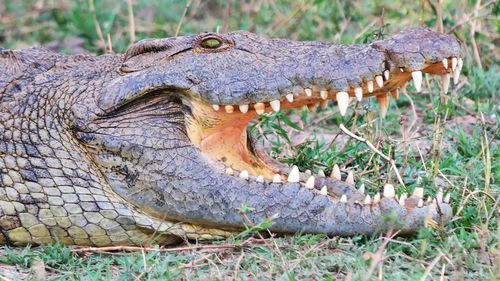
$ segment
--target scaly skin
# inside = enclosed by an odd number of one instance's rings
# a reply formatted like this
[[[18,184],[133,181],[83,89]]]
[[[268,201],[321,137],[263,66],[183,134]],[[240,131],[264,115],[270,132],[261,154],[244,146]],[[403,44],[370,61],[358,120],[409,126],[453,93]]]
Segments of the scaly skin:
[[[327,90],[333,100],[337,91],[346,91],[353,97],[353,87],[362,86],[365,97],[393,91],[411,78],[411,72],[415,70],[436,74],[449,73],[441,64],[442,59],[460,57],[463,51],[455,38],[421,29],[413,29],[369,45],[345,46],[316,42],[299,42],[277,39],[266,39],[250,33],[208,34],[144,41],[134,44],[125,55],[65,56],[37,48],[0,52],[0,242],[16,245],[51,243],[57,241],[67,244],[89,245],[168,244],[183,239],[224,239],[245,225],[239,209],[244,205],[254,209],[247,215],[254,223],[273,216],[272,231],[283,233],[325,233],[329,235],[369,234],[394,227],[408,234],[417,230],[430,218],[446,224],[452,214],[448,203],[436,201],[420,207],[417,195],[400,204],[389,196],[376,203],[364,204],[365,197],[350,184],[328,177],[316,178],[314,189],[307,188],[301,183],[285,181],[288,168],[267,162],[246,149],[246,124],[256,116],[255,103],[262,102],[270,112],[269,102],[277,99],[283,102],[282,108],[292,108],[318,102],[317,92],[309,99],[299,95],[306,88]],[[264,180],[246,179],[225,173],[226,166],[244,167],[264,174]],[[391,78],[372,93],[368,93],[367,82],[390,68]],[[231,114],[213,110],[211,104],[235,106],[237,113]],[[214,49],[206,48],[207,36],[223,43]],[[239,113],[236,105],[251,104],[248,114]],[[295,94],[295,102],[285,104],[285,94]],[[271,180],[273,173],[279,174],[283,182],[274,184]],[[388,223],[386,216],[392,216],[400,223]],[[327,185],[328,196],[318,190]],[[306,181],[306,174],[300,174],[301,181]],[[345,194],[347,202],[338,201]]]

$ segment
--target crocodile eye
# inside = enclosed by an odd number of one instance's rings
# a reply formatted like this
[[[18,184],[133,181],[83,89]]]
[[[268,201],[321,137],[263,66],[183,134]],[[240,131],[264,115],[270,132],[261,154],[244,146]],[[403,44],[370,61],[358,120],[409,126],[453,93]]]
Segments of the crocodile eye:
[[[208,39],[204,39],[201,43],[201,46],[208,49],[215,49],[220,47],[221,45],[222,47],[222,43],[219,39],[215,38],[206,38]]]

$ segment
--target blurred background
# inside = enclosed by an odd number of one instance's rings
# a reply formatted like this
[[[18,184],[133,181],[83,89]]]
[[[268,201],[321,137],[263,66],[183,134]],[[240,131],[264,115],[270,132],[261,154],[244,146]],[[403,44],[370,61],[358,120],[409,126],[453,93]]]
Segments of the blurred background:
[[[496,48],[499,44],[500,14],[500,5],[498,1],[444,0],[432,1],[428,0],[408,1],[380,0],[376,1],[356,0],[347,1],[331,0],[250,0],[242,1],[220,0],[27,0],[1,0],[0,5],[0,47],[17,48],[39,44],[69,53],[88,52],[101,53],[111,46],[114,52],[124,52],[131,42],[149,37],[165,37],[211,31],[245,30],[272,37],[284,37],[301,40],[322,40],[343,43],[365,43],[404,27],[423,26],[453,34],[467,43],[470,57],[476,65],[482,68],[497,63],[500,55]]]

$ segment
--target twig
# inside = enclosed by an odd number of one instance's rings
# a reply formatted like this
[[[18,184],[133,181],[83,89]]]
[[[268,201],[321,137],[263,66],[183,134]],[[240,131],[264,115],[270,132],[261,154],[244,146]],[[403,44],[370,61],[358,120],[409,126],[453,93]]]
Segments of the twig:
[[[442,257],[445,254],[441,253],[431,262],[431,263],[426,269],[423,276],[420,279],[420,281],[424,281],[430,273],[430,272],[439,261]]]
[[[94,4],[93,0],[88,0],[89,5],[89,9],[95,26],[96,32],[100,41],[102,41],[101,42],[105,52],[106,50],[106,42],[104,38],[103,34],[98,21],[97,18]]]
[[[226,4],[225,11],[223,27],[223,32],[228,32],[229,26],[229,20],[230,12],[231,0],[226,0]]]
[[[375,270],[380,264],[384,259],[383,254],[388,244],[399,232],[400,231],[396,231],[393,235],[393,230],[389,229],[382,244],[377,251],[373,256],[373,260],[368,271],[363,279],[365,281],[370,280],[370,278]]]
[[[183,251],[206,250],[218,250],[235,249],[247,245],[247,240],[240,244],[233,244],[211,245],[201,245],[185,247],[167,248],[157,248],[134,246],[118,246],[96,247],[91,247],[75,248],[70,251],[78,253],[83,252],[97,252],[95,253],[114,251],[129,251],[162,252],[176,252]]]
[[[136,39],[135,30],[135,24],[133,11],[133,7],[132,0],[127,0],[128,13],[129,29],[129,40],[130,44],[132,44],[134,43]]]
[[[395,161],[388,156],[384,154],[378,149],[368,140],[356,135],[345,127],[343,124],[340,124],[340,129],[346,134],[352,138],[364,143],[368,146],[368,148],[380,156],[388,162],[389,162],[395,173],[398,179],[399,183],[403,186],[405,186],[404,182],[403,181],[395,164]]]
[[[192,0],[187,0],[187,2],[183,12],[176,28],[175,34],[174,37],[177,37],[179,34],[182,24],[184,18],[191,4]]]

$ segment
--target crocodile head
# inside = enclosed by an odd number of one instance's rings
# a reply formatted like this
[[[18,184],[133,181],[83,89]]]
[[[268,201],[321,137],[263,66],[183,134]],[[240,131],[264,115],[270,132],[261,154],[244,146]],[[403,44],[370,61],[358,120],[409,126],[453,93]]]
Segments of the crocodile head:
[[[273,217],[272,231],[284,233],[324,233],[330,235],[368,234],[393,228],[413,233],[431,219],[445,223],[451,218],[451,207],[441,193],[433,201],[423,203],[423,188],[417,188],[412,196],[397,197],[392,186],[381,187],[382,195],[366,195],[363,190],[354,188],[352,175],[345,177],[335,167],[332,176],[312,176],[274,161],[261,150],[247,132],[248,124],[260,114],[335,101],[344,116],[352,99],[362,100],[375,95],[384,115],[388,106],[388,94],[397,95],[397,90],[411,80],[420,91],[423,73],[441,75],[445,93],[451,76],[457,77],[461,69],[463,51],[459,42],[450,36],[423,29],[411,29],[368,45],[338,45],[316,42],[301,42],[279,39],[267,39],[247,32],[215,33],[142,41],[132,45],[125,55],[85,56],[66,57],[35,50],[5,53],[8,60],[7,75],[19,72],[25,63],[26,78],[18,78],[18,86],[7,84],[0,112],[0,131],[5,131],[4,140],[0,142],[0,153],[8,153],[0,165],[8,170],[2,179],[7,191],[20,192],[21,176],[11,160],[22,155],[9,148],[24,142],[29,153],[18,165],[37,167],[28,179],[34,182],[22,190],[31,190],[38,185],[47,189],[32,194],[50,201],[33,209],[46,208],[51,211],[35,213],[42,222],[37,231],[61,239],[77,235],[64,243],[92,243],[98,245],[114,243],[136,243],[134,225],[152,232],[165,231],[190,238],[207,238],[222,237],[245,226],[247,219],[255,223]],[[5,232],[11,241],[22,241],[36,235],[14,216]],[[59,226],[59,219],[67,213],[71,222]],[[242,217],[241,206],[249,206],[251,211]],[[27,95],[8,94],[19,90]],[[17,131],[28,132],[20,136]]]
[[[222,34],[214,33],[138,42],[129,49],[118,69],[120,75],[107,82],[99,94],[82,98],[73,109],[83,127],[78,130],[78,137],[89,147],[89,151],[112,190],[149,215],[162,220],[188,223],[199,226],[229,230],[241,228],[244,222],[239,210],[244,205],[253,208],[248,217],[255,222],[274,216],[273,230],[279,232],[305,232],[335,235],[365,234],[387,229],[386,216],[395,215],[403,232],[411,232],[422,226],[427,219],[446,221],[451,217],[450,207],[441,197],[428,203],[422,203],[422,189],[417,189],[414,195],[397,197],[392,186],[386,186],[381,199],[379,195],[366,195],[354,188],[352,178],[342,181],[337,170],[332,177],[318,176],[314,178],[273,161],[255,146],[247,131],[248,124],[260,114],[322,103],[329,100],[336,101],[341,115],[345,115],[351,99],[361,100],[376,95],[382,114],[387,111],[390,93],[394,94],[411,79],[420,91],[423,73],[441,75],[444,87],[448,87],[451,75],[458,75],[461,65],[462,47],[456,39],[424,29],[411,29],[372,44],[347,46],[316,42],[301,42],[279,39],[268,39],[246,32]]]

